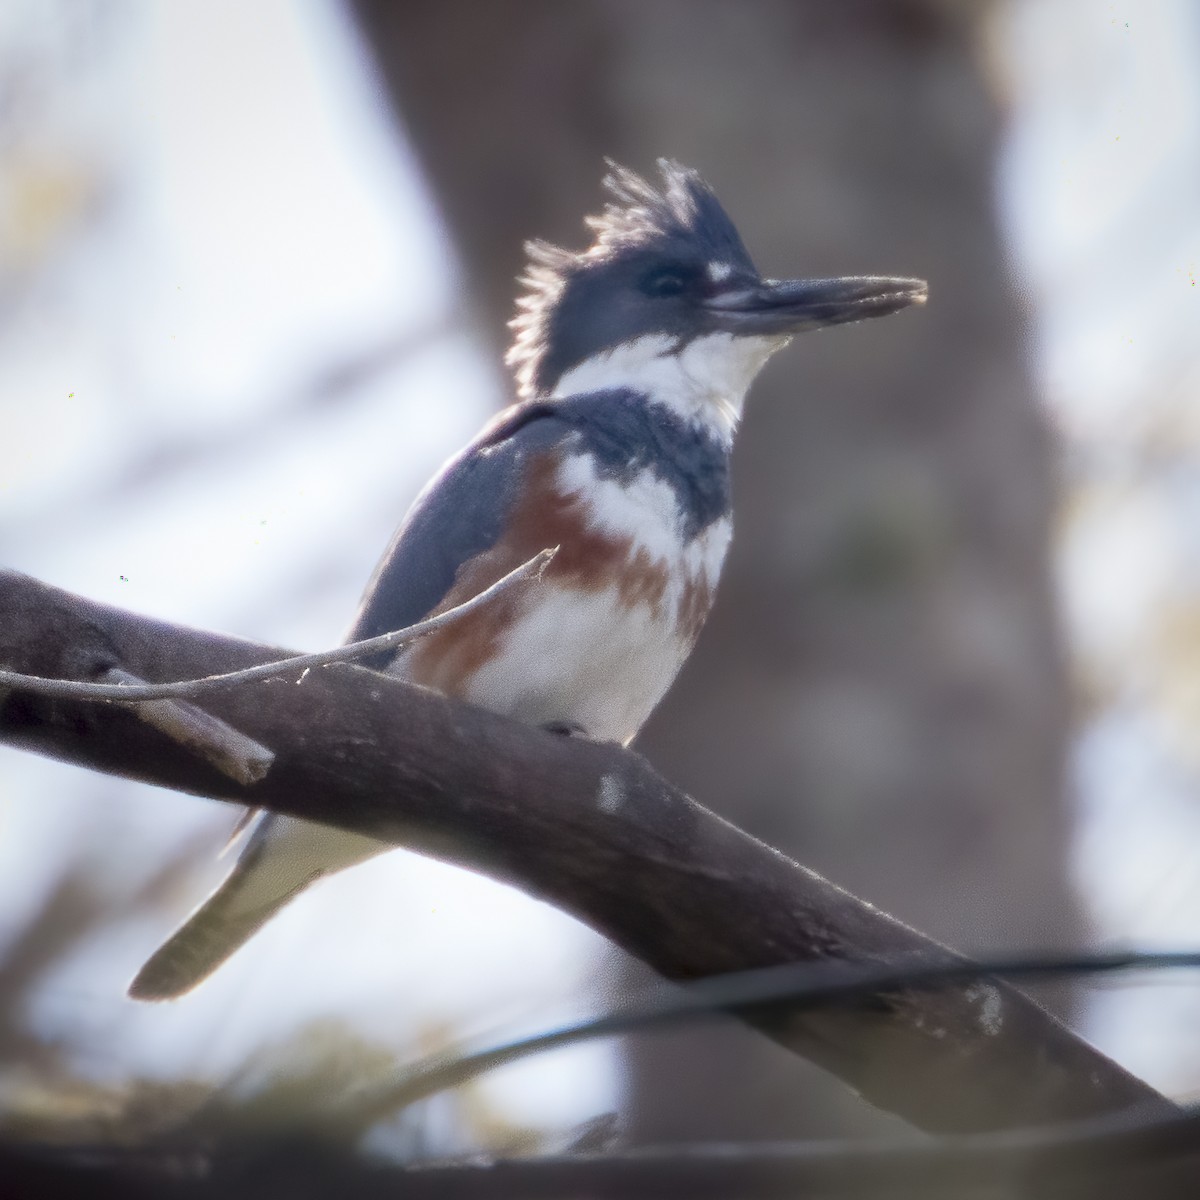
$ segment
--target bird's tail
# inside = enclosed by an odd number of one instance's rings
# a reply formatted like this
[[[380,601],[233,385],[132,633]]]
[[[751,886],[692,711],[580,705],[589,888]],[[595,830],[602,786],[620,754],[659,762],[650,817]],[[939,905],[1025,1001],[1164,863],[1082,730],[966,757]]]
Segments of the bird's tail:
[[[147,1002],[178,998],[200,984],[300,892],[321,877],[361,861],[389,848],[383,843],[296,819],[267,816],[259,822],[231,873],[146,962],[128,988],[129,997]]]
[[[250,909],[242,905],[239,890],[228,880],[193,912],[185,922],[144,964],[129,986],[128,996],[145,1002],[174,999],[190,991],[216,970],[305,886],[302,882],[293,892],[275,897],[269,902]]]

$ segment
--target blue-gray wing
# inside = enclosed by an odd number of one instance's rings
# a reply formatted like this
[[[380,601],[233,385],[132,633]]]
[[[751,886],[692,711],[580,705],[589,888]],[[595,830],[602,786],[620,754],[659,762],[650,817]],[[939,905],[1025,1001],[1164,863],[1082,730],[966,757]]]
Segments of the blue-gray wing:
[[[491,548],[498,542],[518,495],[524,466],[531,458],[565,442],[573,427],[548,404],[532,402],[507,410],[431,480],[404,518],[368,585],[347,641],[362,640],[413,624],[429,614],[450,591],[461,565]],[[385,667],[396,651],[388,651],[359,661],[378,669]]]

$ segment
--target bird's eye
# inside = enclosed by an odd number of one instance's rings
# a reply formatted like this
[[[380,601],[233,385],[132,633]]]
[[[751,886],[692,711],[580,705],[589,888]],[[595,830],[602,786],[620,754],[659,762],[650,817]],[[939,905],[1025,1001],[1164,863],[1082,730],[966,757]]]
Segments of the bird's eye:
[[[666,267],[657,269],[647,275],[642,286],[645,294],[655,297],[665,297],[681,295],[688,287],[690,281],[686,272],[676,267]]]

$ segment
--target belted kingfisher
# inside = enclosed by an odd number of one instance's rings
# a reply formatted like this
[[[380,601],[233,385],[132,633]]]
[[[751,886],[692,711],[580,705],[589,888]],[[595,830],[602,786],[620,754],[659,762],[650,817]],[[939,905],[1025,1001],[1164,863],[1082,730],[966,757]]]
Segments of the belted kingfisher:
[[[612,163],[604,185],[611,199],[599,215],[588,218],[593,243],[580,253],[533,242],[508,363],[514,370],[520,398],[435,476],[413,503],[370,582],[348,639],[364,640],[464,602],[546,547],[560,548],[541,579],[370,665],[532,725],[628,744],[667,690],[696,642],[711,605],[731,535],[730,454],[748,387],[768,358],[801,331],[889,314],[926,299],[926,283],[910,278],[867,277],[779,281],[761,278],[726,212],[696,171],[660,159],[661,188]],[[203,980],[287,902],[315,880],[391,848],[380,842],[291,818],[262,814],[229,876],[148,961],[129,988],[136,999],[177,997]]]

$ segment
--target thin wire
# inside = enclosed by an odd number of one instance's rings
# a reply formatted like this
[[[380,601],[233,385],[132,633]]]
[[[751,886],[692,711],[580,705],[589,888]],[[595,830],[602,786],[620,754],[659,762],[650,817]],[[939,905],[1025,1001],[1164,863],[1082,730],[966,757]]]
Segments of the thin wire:
[[[654,990],[649,996],[623,1008],[601,1016],[451,1058],[439,1057],[405,1070],[400,1077],[346,1104],[355,1121],[385,1114],[517,1060],[554,1049],[667,1024],[715,1019],[724,1013],[788,1006],[789,1010],[804,1009],[862,995],[916,987],[928,987],[993,976],[1016,978],[1101,974],[1140,969],[1200,969],[1200,951],[1179,952],[1115,952],[1064,957],[1011,957],[983,963],[966,961],[934,963],[916,961],[910,964],[794,963],[729,974]]]

